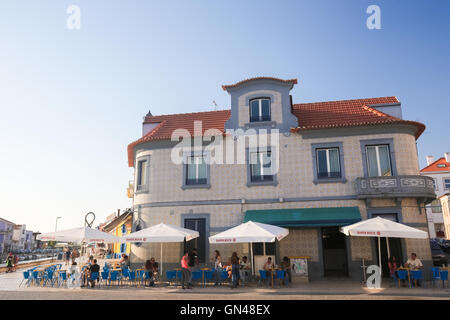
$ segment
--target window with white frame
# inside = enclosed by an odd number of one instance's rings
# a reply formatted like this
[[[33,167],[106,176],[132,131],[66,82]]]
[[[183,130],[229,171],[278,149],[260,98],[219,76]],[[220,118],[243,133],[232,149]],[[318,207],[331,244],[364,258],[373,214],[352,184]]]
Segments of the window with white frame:
[[[325,178],[341,178],[341,170],[339,158],[339,148],[322,148],[316,149],[317,169],[317,175],[318,179]]]
[[[250,100],[250,122],[266,121],[270,121],[271,120],[270,99],[268,98],[256,98],[258,99],[254,99]]]
[[[250,178],[251,182],[273,181],[274,179],[272,170],[272,166],[271,151],[257,151],[255,152],[250,152]]]
[[[382,176],[392,176],[391,160],[390,158],[389,145],[373,145],[369,146],[366,146],[366,152],[368,172],[369,177]]]
[[[207,184],[207,165],[204,153],[203,155],[192,155],[187,157],[186,170],[186,178],[185,185],[202,185]]]
[[[141,190],[146,186],[146,182],[147,168],[147,160],[139,160],[138,162],[137,169],[136,188],[136,190]]]
[[[450,189],[450,178],[445,178],[443,179],[444,183],[444,187],[446,190]]]

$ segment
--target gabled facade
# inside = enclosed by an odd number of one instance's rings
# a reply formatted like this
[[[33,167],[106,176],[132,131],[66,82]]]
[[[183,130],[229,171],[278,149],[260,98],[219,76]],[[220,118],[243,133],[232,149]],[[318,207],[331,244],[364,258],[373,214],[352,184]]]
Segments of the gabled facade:
[[[186,244],[187,248],[196,247],[199,252],[200,262],[209,265],[215,249],[219,250],[225,262],[234,250],[241,256],[250,256],[250,247],[246,244],[231,244],[209,245],[208,237],[249,220],[267,223],[289,228],[289,236],[274,244],[266,244],[266,256],[271,255],[278,263],[282,257],[307,256],[310,279],[334,276],[361,278],[361,263],[364,258],[366,264],[377,264],[377,247],[374,239],[358,237],[346,238],[338,228],[371,217],[380,216],[428,231],[424,205],[435,198],[432,179],[420,176],[416,145],[416,140],[426,128],[423,124],[402,119],[401,105],[396,97],[390,97],[311,103],[294,104],[290,91],[297,83],[296,79],[284,80],[260,76],[222,87],[230,94],[231,110],[155,116],[150,114],[144,118],[142,137],[128,146],[128,162],[135,170],[133,201],[133,228],[141,229],[162,222],[198,230],[200,237]],[[433,264],[428,240],[390,239],[391,254],[405,261],[411,252],[416,252],[426,265]],[[140,263],[151,257],[159,255],[160,245],[144,244],[131,246],[131,262]],[[177,266],[184,248],[184,244],[165,244],[165,262]],[[258,269],[263,253],[263,245],[254,244],[255,264]],[[382,262],[386,265],[386,251],[382,249]]]

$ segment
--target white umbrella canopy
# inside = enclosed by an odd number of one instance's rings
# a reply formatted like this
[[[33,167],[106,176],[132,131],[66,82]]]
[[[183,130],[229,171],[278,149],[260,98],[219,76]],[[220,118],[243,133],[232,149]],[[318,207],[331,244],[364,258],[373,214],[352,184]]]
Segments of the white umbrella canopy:
[[[353,236],[378,237],[378,252],[379,266],[381,271],[381,256],[380,237],[386,237],[386,240],[388,259],[390,255],[389,246],[389,242],[388,238],[403,238],[428,239],[428,233],[424,231],[407,226],[396,222],[379,217],[364,220],[357,223],[340,228],[341,232],[348,236]]]
[[[145,229],[143,229],[125,236],[121,236],[122,242],[158,242],[162,243],[167,242],[182,242],[186,239],[188,241],[198,237],[200,232],[168,224],[161,223]]]
[[[411,238],[424,239],[428,238],[428,233],[424,231],[407,226],[390,220],[384,219],[380,217],[374,217],[376,218],[369,219],[347,226],[340,228],[341,232],[347,235],[356,236],[369,236],[378,237],[401,238]]]
[[[55,232],[41,234],[37,236],[37,240],[46,241],[68,242],[83,243],[93,243],[91,242],[100,243],[121,243],[121,238],[105,232],[87,227],[78,228],[63,230]]]
[[[253,243],[257,243],[264,242],[263,252],[265,257],[265,242],[275,242],[275,240],[281,240],[289,234],[289,230],[285,228],[251,221],[242,224],[210,237],[209,238],[210,243],[250,243],[253,273],[255,272],[253,258]]]
[[[289,234],[289,230],[281,227],[250,221],[247,222],[242,224],[210,237],[209,238],[209,243],[240,243],[269,242],[275,242],[275,240],[281,240]]]
[[[163,243],[168,242],[184,242],[184,240],[189,241],[198,237],[200,232],[168,224],[161,223],[145,229],[143,229],[125,236],[121,236],[122,242],[131,243],[141,242],[148,243],[161,243],[160,261],[161,264],[160,273],[163,274],[163,261],[162,257],[163,249]]]

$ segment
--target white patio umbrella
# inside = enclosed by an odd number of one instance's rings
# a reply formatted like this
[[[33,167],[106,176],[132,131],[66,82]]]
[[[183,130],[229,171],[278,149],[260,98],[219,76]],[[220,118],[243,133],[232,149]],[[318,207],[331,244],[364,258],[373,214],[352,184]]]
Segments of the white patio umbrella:
[[[68,242],[74,242],[78,244],[83,243],[117,243],[121,242],[121,238],[105,232],[95,229],[87,227],[78,228],[63,230],[55,232],[40,234],[37,236],[37,240],[45,241]]]
[[[161,266],[160,270],[162,275],[163,265],[162,255],[163,251],[163,243],[178,242],[184,242],[184,240],[189,241],[195,238],[199,237],[199,232],[192,230],[168,224],[161,223],[145,229],[143,229],[125,236],[121,237],[122,242],[127,243],[134,243],[138,242],[151,243],[161,243],[161,253],[160,251],[161,258]]]
[[[386,237],[387,243],[388,256],[390,256],[388,238],[407,238],[428,239],[428,233],[424,231],[417,229],[389,220],[379,217],[369,219],[364,220],[357,223],[340,228],[341,232],[348,236],[355,236],[376,237],[378,238],[379,266],[381,272],[381,258],[380,237]]]
[[[253,274],[254,274],[253,252],[252,245],[253,243],[268,242],[275,242],[275,240],[281,240],[289,234],[289,230],[285,228],[251,221],[242,224],[210,237],[209,238],[209,243],[250,243]],[[265,255],[265,243],[264,245],[264,257]]]

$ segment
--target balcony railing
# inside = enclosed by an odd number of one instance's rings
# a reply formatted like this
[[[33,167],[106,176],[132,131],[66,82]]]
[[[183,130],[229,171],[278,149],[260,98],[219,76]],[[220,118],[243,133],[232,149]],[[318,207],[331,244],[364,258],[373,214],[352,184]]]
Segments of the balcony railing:
[[[372,177],[361,177],[356,179],[356,188],[357,194],[359,199],[376,198],[398,198],[405,197],[422,198],[423,202],[429,203],[436,198],[433,179],[431,177],[410,175],[402,175],[400,176]]]

